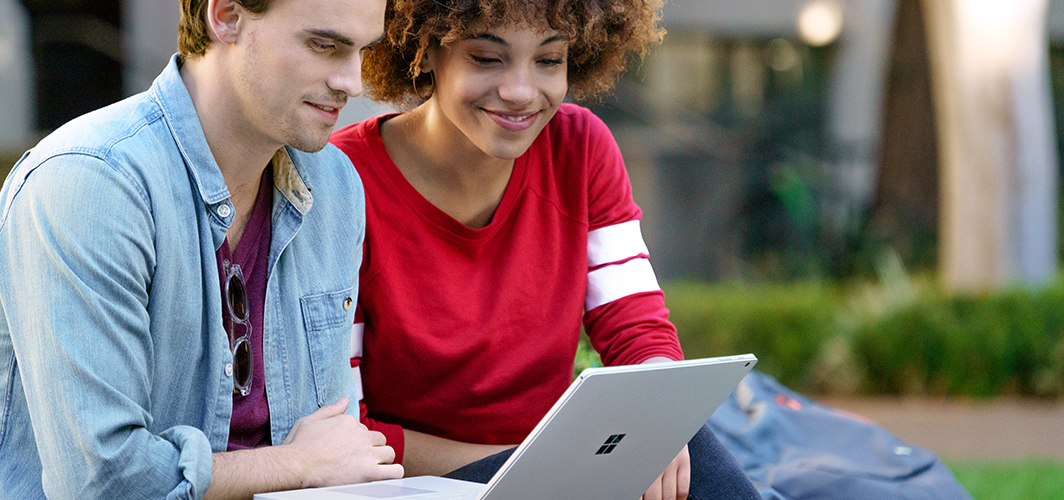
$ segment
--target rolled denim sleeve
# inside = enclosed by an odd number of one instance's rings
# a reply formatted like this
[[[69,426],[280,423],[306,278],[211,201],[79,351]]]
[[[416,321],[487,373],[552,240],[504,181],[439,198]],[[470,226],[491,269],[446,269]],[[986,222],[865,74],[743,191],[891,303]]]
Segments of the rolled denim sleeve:
[[[154,432],[151,398],[158,371],[154,345],[165,340],[153,338],[148,306],[156,262],[154,227],[149,196],[136,176],[96,155],[72,152],[53,156],[32,169],[16,169],[6,187],[0,229],[0,300],[6,317],[41,463],[44,492],[51,498],[201,498],[209,485],[212,471],[212,448],[205,434],[193,426],[175,426]]]

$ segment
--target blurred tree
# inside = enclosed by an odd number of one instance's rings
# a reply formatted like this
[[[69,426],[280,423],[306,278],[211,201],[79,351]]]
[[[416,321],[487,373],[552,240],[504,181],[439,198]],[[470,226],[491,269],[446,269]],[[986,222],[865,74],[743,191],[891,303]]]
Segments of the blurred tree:
[[[879,167],[871,211],[862,234],[863,250],[879,252],[884,245],[893,250],[909,269],[934,267],[936,255],[936,230],[938,222],[939,189],[937,139],[925,23],[920,0],[898,0],[890,58],[888,66]],[[868,255],[861,262],[875,262],[876,255]]]
[[[1047,0],[1013,0],[1009,2],[950,0],[923,0],[928,29],[939,150],[941,189],[939,249],[940,275],[948,289],[983,292],[1016,281],[1035,284],[1044,283],[1056,272],[1056,228],[1057,164],[1048,61]]]

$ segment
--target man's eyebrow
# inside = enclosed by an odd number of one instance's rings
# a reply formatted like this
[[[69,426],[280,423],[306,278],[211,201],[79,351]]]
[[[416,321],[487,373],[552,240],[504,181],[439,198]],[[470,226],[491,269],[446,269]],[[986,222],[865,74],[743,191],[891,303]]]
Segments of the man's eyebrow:
[[[510,45],[507,41],[491,33],[480,33],[467,38],[471,40],[483,40],[503,45],[504,46],[509,47]],[[543,46],[560,41],[565,41],[565,38],[559,35],[555,35],[543,40],[539,46]]]
[[[355,42],[351,39],[333,30],[323,29],[307,29],[306,32],[316,37],[332,40],[340,44],[350,46],[354,46]]]

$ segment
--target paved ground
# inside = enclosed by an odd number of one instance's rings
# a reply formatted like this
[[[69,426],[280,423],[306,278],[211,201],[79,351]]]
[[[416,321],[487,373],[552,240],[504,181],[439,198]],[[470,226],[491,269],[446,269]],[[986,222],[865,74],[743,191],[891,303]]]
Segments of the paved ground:
[[[943,457],[959,459],[992,459],[1015,460],[1027,457],[1041,457],[1064,461],[1064,401],[1056,402],[1010,398],[998,398],[991,400],[948,400],[928,398],[834,398],[820,397],[817,401],[862,415],[880,424],[907,442],[928,448]]]

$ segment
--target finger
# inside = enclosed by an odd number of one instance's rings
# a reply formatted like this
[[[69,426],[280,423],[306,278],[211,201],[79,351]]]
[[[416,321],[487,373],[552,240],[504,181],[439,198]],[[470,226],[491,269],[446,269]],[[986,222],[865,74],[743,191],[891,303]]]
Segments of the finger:
[[[322,408],[331,408],[335,409],[334,415],[345,413],[349,406],[350,401],[346,396],[342,396],[334,403]]]
[[[309,421],[312,420],[322,420],[343,414],[347,409],[349,405],[349,401],[347,397],[342,397],[332,404],[324,406],[320,408],[311,414],[303,418]]]
[[[662,500],[662,478],[659,476],[650,487],[643,496],[643,500]]]
[[[387,440],[386,436],[382,433],[377,431],[368,431],[369,442],[371,446],[382,447],[387,445]]]
[[[393,447],[387,446],[382,446],[374,449],[376,455],[378,460],[378,464],[392,464],[395,459],[395,452]]]
[[[662,476],[661,487],[661,496],[663,500],[678,500],[677,487],[677,478],[676,469],[672,463],[670,465]]]
[[[677,472],[677,497],[681,500],[686,500],[689,495],[690,490],[691,470],[691,465],[689,453],[687,453],[684,458],[686,458],[680,462],[680,466]]]
[[[375,480],[394,479],[402,478],[405,472],[402,465],[398,464],[386,464],[377,466],[377,472],[378,476]]]

